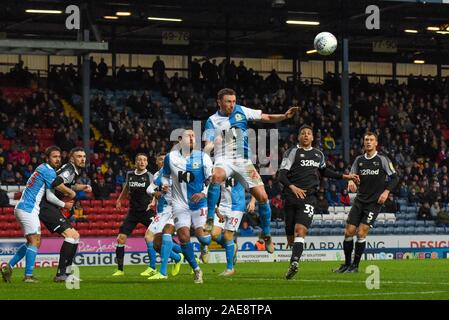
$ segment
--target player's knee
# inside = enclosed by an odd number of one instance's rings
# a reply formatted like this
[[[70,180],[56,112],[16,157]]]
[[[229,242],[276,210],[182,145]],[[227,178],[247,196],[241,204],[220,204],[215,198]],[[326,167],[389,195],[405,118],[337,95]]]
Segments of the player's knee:
[[[178,237],[181,243],[184,244],[188,243],[190,241],[190,237],[189,233],[183,232],[179,233],[178,232]]]
[[[117,243],[120,244],[124,244],[126,243],[126,239],[127,239],[126,235],[120,234],[117,238]]]
[[[256,200],[257,199],[259,203],[263,204],[268,202],[268,195],[265,193],[261,193],[263,194],[258,194],[260,195],[256,196]]]
[[[230,241],[234,239],[234,232],[227,230],[224,233],[224,237],[225,241]]]
[[[146,242],[153,241],[154,241],[154,234],[152,232],[148,231],[147,231],[145,235],[145,238]]]
[[[225,180],[226,176],[226,174],[224,170],[220,168],[215,168],[212,177],[212,183],[221,183]]]
[[[41,239],[40,235],[35,235],[31,237],[30,236],[29,243],[30,245],[35,247],[39,248],[41,244]]]

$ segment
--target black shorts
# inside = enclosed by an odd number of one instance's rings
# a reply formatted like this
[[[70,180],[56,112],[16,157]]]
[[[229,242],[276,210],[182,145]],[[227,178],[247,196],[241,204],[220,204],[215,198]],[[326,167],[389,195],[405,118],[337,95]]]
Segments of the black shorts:
[[[58,207],[50,204],[46,204],[43,206],[41,206],[40,211],[39,218],[48,230],[52,233],[56,233],[61,234],[68,229],[73,228],[73,227],[68,219],[64,217],[64,216]]]
[[[307,228],[311,225],[316,204],[316,198],[313,194],[303,199],[292,202],[286,200],[285,207],[285,228],[287,236],[291,236],[295,234],[295,224],[301,224]]]
[[[378,204],[377,202],[365,204],[355,199],[348,216],[346,223],[353,225],[358,227],[361,223],[373,227],[375,221],[380,211],[382,205]]]
[[[139,211],[129,210],[128,213],[120,227],[119,232],[120,234],[124,234],[127,236],[131,235],[131,234],[138,224],[140,223],[147,227],[151,224],[153,213],[150,211]]]

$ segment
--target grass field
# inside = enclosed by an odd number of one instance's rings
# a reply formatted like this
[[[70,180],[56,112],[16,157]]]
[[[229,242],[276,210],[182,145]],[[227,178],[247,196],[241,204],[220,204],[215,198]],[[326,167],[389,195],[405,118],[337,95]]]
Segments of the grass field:
[[[12,283],[0,283],[0,299],[125,299],[179,299],[183,300],[202,299],[235,299],[239,300],[250,299],[408,299],[449,299],[449,260],[393,260],[391,261],[362,261],[359,274],[334,274],[330,270],[338,266],[338,262],[305,262],[300,265],[300,271],[293,280],[287,281],[284,277],[288,263],[255,263],[237,264],[237,273],[231,278],[222,278],[217,276],[224,268],[223,264],[200,265],[204,272],[204,284],[200,285],[194,284],[188,265],[183,265],[180,274],[167,280],[149,281],[138,274],[143,271],[144,266],[125,266],[126,276],[118,278],[111,277],[114,267],[80,267],[80,276],[82,280],[79,290],[67,290],[64,283],[58,284],[51,282],[56,270],[47,268],[36,269],[35,274],[41,282],[36,284],[22,283],[23,269],[14,270]],[[369,275],[364,272],[368,265],[377,265],[380,270],[380,289],[367,290],[365,281]]]

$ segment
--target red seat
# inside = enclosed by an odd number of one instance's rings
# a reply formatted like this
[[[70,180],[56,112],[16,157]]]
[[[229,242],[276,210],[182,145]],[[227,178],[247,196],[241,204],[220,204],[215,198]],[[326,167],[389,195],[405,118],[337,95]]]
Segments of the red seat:
[[[3,210],[4,213],[9,214],[13,214],[14,212],[14,208],[12,207],[4,207]]]
[[[91,206],[90,200],[81,200],[80,203],[84,210],[85,209],[88,207],[92,207]]]
[[[103,206],[106,207],[115,207],[116,201],[114,200],[103,200]]]
[[[102,207],[102,200],[91,200],[91,206],[94,207]]]

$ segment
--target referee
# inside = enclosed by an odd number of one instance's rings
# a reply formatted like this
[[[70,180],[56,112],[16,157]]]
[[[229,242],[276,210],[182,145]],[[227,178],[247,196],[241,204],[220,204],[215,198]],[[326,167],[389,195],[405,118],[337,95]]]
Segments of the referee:
[[[148,189],[153,179],[152,175],[147,171],[148,161],[148,156],[142,153],[138,153],[135,158],[135,170],[127,172],[126,179],[121,193],[116,202],[116,208],[120,210],[122,199],[129,198],[129,210],[127,215],[119,229],[119,234],[117,238],[116,257],[117,259],[118,269],[112,276],[123,276],[125,248],[126,241],[138,224],[143,224],[147,229],[151,222],[152,214],[149,210],[149,205],[151,201],[151,197],[147,192]]]
[[[347,219],[343,246],[345,257],[345,263],[333,272],[342,273],[354,273],[358,272],[359,263],[366,246],[366,238],[378,215],[383,204],[388,198],[390,192],[397,186],[399,179],[392,163],[388,157],[377,152],[378,139],[376,134],[372,132],[367,132],[364,136],[364,146],[365,154],[357,157],[352,166],[351,173],[360,175],[360,182],[359,189]],[[353,182],[349,182],[348,187],[351,192],[357,192],[357,186]],[[354,244],[353,238],[357,233],[357,241],[355,245],[355,250],[354,259],[351,264],[352,255]],[[387,183],[386,181],[387,175],[389,178]]]
[[[314,139],[312,127],[308,125],[304,125],[300,128],[298,138],[299,144],[291,148],[285,152],[281,165],[279,174],[281,182],[283,186],[283,195],[285,202],[285,226],[288,243],[293,245],[289,268],[286,275],[286,279],[292,279],[294,275],[298,272],[298,264],[304,248],[304,240],[313,218],[314,210],[316,203],[316,194],[320,184],[320,175],[331,178],[358,181],[358,176],[354,174],[344,175],[326,168],[326,163],[324,155],[321,150],[311,147]]]

